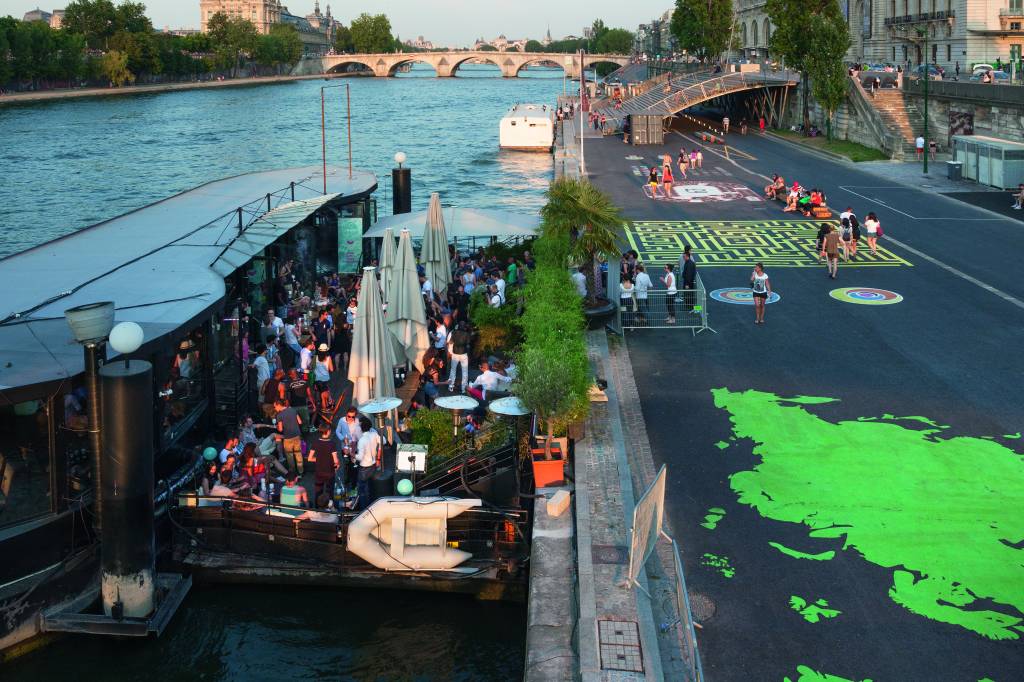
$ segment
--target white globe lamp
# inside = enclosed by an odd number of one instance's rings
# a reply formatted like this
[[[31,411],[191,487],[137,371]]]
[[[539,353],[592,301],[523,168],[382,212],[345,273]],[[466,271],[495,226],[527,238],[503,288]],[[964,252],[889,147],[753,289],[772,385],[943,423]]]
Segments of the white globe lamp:
[[[399,151],[394,155],[394,159],[397,164],[401,168],[408,158],[404,152]]]
[[[111,348],[120,354],[125,355],[131,354],[140,348],[144,340],[144,333],[142,328],[139,324],[129,321],[125,321],[117,324],[111,329],[108,342]]]

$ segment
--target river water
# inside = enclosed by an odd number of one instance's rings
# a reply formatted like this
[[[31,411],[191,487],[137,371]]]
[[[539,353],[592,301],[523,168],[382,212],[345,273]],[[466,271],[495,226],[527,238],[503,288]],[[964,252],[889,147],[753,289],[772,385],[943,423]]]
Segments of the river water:
[[[0,204],[0,256],[10,254],[215,179],[246,172],[321,162],[320,79],[282,84],[84,99],[0,107],[0,165],[3,169],[3,200]],[[381,180],[378,201],[382,214],[390,214],[390,171],[396,151],[405,151],[413,177],[413,210],[425,208],[431,191],[439,191],[444,205],[536,211],[541,205],[543,191],[553,174],[550,155],[498,151],[498,121],[515,102],[554,103],[563,86],[561,69],[526,69],[518,79],[502,79],[496,66],[467,64],[460,69],[461,77],[438,79],[426,65],[416,65],[411,72],[392,79],[354,78],[343,81],[351,85],[353,157],[355,167],[376,172]],[[347,164],[344,88],[327,89],[328,163]]]
[[[462,596],[370,591],[217,588],[198,589],[189,596],[160,640],[124,642],[98,638],[67,637],[4,668],[3,679],[205,680],[268,679],[497,681],[522,679],[526,609],[520,605],[486,603]],[[4,198],[0,205],[0,256],[7,255],[217,178],[245,172],[320,162],[320,80],[289,83],[0,107],[0,145]],[[390,213],[387,181],[395,151],[404,151],[413,170],[413,210],[425,207],[431,191],[440,191],[445,205],[536,211],[553,170],[550,155],[498,151],[498,120],[516,102],[553,103],[563,87],[561,70],[527,70],[517,79],[502,79],[496,67],[469,65],[458,78],[438,79],[424,66],[395,79],[351,79],[354,165],[382,177],[378,199],[383,213]],[[328,163],[346,163],[343,90],[334,88],[328,113]]]

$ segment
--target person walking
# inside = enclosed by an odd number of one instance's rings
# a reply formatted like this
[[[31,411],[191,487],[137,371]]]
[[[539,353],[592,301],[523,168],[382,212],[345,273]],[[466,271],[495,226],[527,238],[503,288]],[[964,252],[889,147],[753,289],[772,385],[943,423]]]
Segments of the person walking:
[[[760,117],[759,118],[759,131],[762,136],[765,132],[765,129],[766,125],[765,120],[763,116],[762,116]]]
[[[703,157],[702,150],[698,149],[692,152],[693,158],[693,167],[697,169],[702,169]]]
[[[827,268],[830,278],[836,279],[838,271],[838,252],[840,240],[839,235],[832,225],[826,223],[826,234],[824,240],[824,249],[827,261]]]
[[[841,244],[843,248],[844,262],[848,262],[850,258],[852,245],[852,228],[848,217],[846,217],[841,219],[840,228],[840,234]]]
[[[816,238],[816,251],[818,255],[818,262],[820,263],[824,261],[825,251],[824,242],[830,228],[828,223],[823,222],[819,225],[819,229]]]
[[[650,186],[652,194],[652,198],[656,199],[659,181],[658,176],[658,171],[655,166],[651,166],[649,173],[648,182]]]
[[[666,288],[666,308],[668,315],[664,322],[671,324],[675,324],[676,320],[676,313],[675,306],[677,291],[675,274],[673,273],[674,266],[670,263],[665,265],[665,274],[661,279]]]
[[[728,134],[729,130],[730,120],[728,116],[722,118],[723,134],[724,135]]]
[[[872,212],[867,215],[864,224],[867,242],[873,256],[877,254],[877,240],[882,234],[882,228],[875,214]]]
[[[662,171],[662,184],[665,197],[669,198],[673,196],[673,179],[670,156],[666,156]]]
[[[682,180],[687,180],[687,172],[690,165],[689,158],[686,151],[684,149],[680,151],[678,158],[678,164]]]
[[[764,324],[765,305],[768,297],[771,293],[771,287],[769,277],[764,271],[763,264],[760,262],[756,263],[750,279],[755,310],[755,324]]]
[[[915,140],[915,144],[916,156],[917,160],[921,160],[924,153],[925,141],[923,136],[919,135]]]

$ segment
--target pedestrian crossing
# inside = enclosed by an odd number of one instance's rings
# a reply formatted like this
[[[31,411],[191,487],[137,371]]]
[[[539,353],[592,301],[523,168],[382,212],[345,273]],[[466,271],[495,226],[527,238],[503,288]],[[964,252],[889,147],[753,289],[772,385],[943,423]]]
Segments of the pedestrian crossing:
[[[753,221],[639,221],[626,228],[626,236],[630,246],[647,266],[677,263],[685,246],[690,246],[700,267],[750,267],[757,262],[762,262],[766,269],[784,267],[820,267],[816,239],[820,221],[757,220]],[[876,254],[871,254],[862,238],[855,260],[843,263],[843,267],[913,266],[910,262],[879,245]]]

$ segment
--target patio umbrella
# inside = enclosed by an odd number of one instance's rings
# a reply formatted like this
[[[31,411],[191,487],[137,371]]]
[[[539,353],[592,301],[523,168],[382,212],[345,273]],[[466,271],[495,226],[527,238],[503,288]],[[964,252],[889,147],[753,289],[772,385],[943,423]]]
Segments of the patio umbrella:
[[[439,195],[436,191],[431,195],[422,242],[421,253],[421,259],[425,268],[425,274],[436,291],[444,291],[451,280],[450,263],[445,226]]]
[[[395,242],[392,229],[388,228],[384,232],[379,262],[381,274],[381,283],[384,302],[389,301],[389,290],[391,277],[396,255],[395,246]]]
[[[363,270],[363,283],[358,294],[358,311],[354,323],[348,377],[353,384],[353,403],[360,405],[371,399],[395,395],[394,374],[395,359],[390,332],[386,329],[379,287],[371,285],[375,282],[375,268],[366,266]]]
[[[409,230],[403,229],[400,236],[390,289],[390,300],[386,316],[387,327],[401,344],[406,358],[422,371],[422,358],[430,343],[426,322],[425,308],[419,285],[416,264]]]

